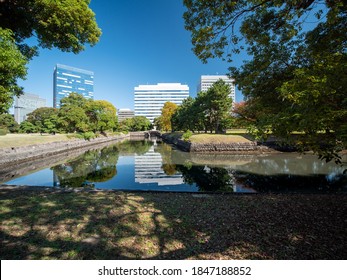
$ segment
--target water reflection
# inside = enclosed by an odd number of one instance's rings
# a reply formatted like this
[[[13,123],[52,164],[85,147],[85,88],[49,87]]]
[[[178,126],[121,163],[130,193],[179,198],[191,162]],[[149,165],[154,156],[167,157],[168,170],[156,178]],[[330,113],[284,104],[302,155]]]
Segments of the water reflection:
[[[169,164],[163,164],[164,161],[162,155],[165,157],[165,153],[161,154],[161,153],[155,150],[157,144],[155,143],[145,154],[141,155],[135,155],[135,183],[145,184],[152,183],[158,184],[158,186],[173,185],[180,185],[184,183],[183,180],[182,175],[175,170],[175,165]]]
[[[86,151],[84,154],[74,159],[53,167],[52,168],[54,179],[54,186],[67,187],[78,187],[85,186],[94,187],[96,182],[106,182],[117,175],[116,165],[118,160],[119,152],[116,146],[112,146],[97,150]]]
[[[328,164],[311,155],[288,154],[268,155],[219,155],[182,153],[165,144],[148,141],[126,141],[98,149],[88,151],[68,160],[56,164],[48,169],[39,169],[31,174],[27,174],[28,168],[24,168],[25,172],[24,176],[19,176],[20,170],[14,171],[19,178],[4,182],[8,184],[35,185],[42,185],[37,182],[45,182],[44,185],[62,187],[92,187],[104,189],[135,190],[183,191],[224,192],[347,192],[347,175],[343,175],[343,168],[332,163]],[[11,174],[6,174],[5,178],[11,178]]]

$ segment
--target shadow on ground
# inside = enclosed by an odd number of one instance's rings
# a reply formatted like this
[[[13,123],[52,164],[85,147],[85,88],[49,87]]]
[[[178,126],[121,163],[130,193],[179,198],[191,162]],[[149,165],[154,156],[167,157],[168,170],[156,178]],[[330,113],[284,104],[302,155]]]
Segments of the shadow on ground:
[[[347,195],[217,195],[157,193],[85,192],[63,192],[16,190],[9,188],[0,188],[0,221],[1,259],[346,259],[347,213]]]

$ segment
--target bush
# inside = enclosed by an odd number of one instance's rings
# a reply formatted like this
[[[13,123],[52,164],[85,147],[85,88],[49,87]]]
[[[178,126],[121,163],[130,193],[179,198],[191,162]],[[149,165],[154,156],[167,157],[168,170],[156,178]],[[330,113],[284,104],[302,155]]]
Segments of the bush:
[[[94,133],[92,132],[85,132],[83,135],[84,139],[89,141],[94,138],[96,137]]]
[[[0,136],[2,136],[6,135],[8,131],[7,130],[6,128],[0,128]]]
[[[185,141],[189,141],[190,137],[193,135],[192,131],[188,130],[182,135],[183,140]]]

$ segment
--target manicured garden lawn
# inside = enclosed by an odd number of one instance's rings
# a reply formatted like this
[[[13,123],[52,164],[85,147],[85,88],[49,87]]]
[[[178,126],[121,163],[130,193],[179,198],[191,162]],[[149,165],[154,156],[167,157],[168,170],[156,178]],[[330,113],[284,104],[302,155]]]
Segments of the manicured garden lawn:
[[[220,143],[226,144],[230,143],[243,142],[250,142],[250,140],[249,140],[243,136],[239,135],[225,134],[208,134],[202,133],[204,134],[195,134],[188,139],[193,143]]]
[[[341,195],[212,195],[173,193],[76,192],[19,190],[2,187],[0,191],[0,217],[1,221],[0,236],[1,246],[0,259],[346,259],[347,253],[347,195]]]
[[[9,134],[2,136],[0,136],[0,148],[16,147],[30,145],[46,143],[61,141],[65,141],[69,140],[69,139],[66,134],[55,134],[57,135],[44,134],[42,135],[38,133],[34,133],[36,134]]]

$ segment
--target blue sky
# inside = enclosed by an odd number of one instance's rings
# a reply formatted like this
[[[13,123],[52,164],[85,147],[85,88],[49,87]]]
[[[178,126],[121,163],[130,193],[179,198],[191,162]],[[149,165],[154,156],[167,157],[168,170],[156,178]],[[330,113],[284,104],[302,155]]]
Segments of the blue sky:
[[[126,1],[114,0],[92,0],[90,7],[95,12],[97,22],[103,33],[98,44],[93,47],[86,46],[86,50],[76,55],[72,53],[65,53],[55,49],[40,49],[40,54],[29,63],[27,79],[19,82],[26,92],[36,94],[47,100],[47,106],[52,106],[53,94],[53,67],[58,63],[93,71],[94,75],[94,100],[108,100],[118,108],[134,108],[134,87],[140,84],[152,84],[168,82],[178,82],[189,86],[191,96],[196,96],[196,88],[201,75],[208,74],[227,74],[230,64],[219,59],[212,59],[205,65],[193,54],[190,33],[184,29],[184,22],[182,17],[185,9],[181,0],[130,0]],[[237,91],[236,101],[242,101],[242,94]]]

